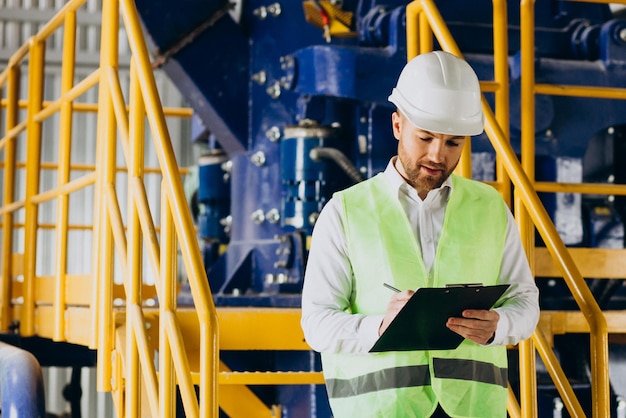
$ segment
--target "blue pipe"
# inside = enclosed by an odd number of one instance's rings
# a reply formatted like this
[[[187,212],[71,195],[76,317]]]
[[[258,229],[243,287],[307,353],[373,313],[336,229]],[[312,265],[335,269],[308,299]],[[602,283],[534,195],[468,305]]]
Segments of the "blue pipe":
[[[36,358],[29,352],[6,343],[0,342],[0,376],[1,412],[3,418],[46,418],[43,378],[40,365]]]

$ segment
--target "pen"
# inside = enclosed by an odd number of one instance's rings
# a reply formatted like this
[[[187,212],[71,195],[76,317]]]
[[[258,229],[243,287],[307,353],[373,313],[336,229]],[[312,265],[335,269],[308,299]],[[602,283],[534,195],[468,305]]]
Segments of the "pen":
[[[393,291],[397,293],[401,292],[400,290],[386,283],[383,283],[384,286]]]

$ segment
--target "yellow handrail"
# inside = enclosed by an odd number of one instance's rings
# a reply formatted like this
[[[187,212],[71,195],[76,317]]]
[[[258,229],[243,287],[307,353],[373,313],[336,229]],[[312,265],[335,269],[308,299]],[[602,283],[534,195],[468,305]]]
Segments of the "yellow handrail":
[[[604,417],[610,415],[610,389],[608,369],[609,360],[608,355],[608,331],[605,317],[566,248],[544,210],[539,224],[535,214],[533,219],[546,244],[546,246],[562,272],[567,285],[590,326],[590,349],[591,381],[593,417]],[[535,104],[536,88],[535,84],[534,23],[534,0],[522,0],[520,5],[521,29],[522,104],[522,162],[534,160]],[[534,173],[534,164],[524,164],[526,173]],[[528,205],[526,198],[524,202],[527,210],[532,211],[537,209]],[[525,189],[520,192],[526,193]]]
[[[605,318],[552,223],[533,186],[534,166],[534,110],[526,112],[530,104],[534,105],[534,41],[533,37],[534,21],[532,10],[533,2],[522,0],[521,8],[522,30],[522,110],[522,151],[523,159],[521,165],[508,141],[508,136],[492,112],[488,102],[483,97],[483,109],[486,117],[485,130],[496,152],[515,187],[518,213],[521,235],[530,260],[533,260],[534,242],[531,220],[533,221],[562,272],[568,286],[590,326],[591,344],[592,391],[594,417],[608,416],[610,394],[608,380],[608,332]],[[433,2],[429,0],[415,0],[406,7],[407,23],[407,58],[411,59],[417,53],[418,37],[417,21],[422,25],[422,16],[427,16],[429,24],[442,48],[458,56],[462,56],[444,21]],[[529,340],[520,345],[521,366],[521,374],[522,416],[536,416],[536,383],[530,372],[534,373],[533,349]],[[560,379],[557,386],[570,412],[579,411],[580,406],[568,382],[564,381],[562,373],[552,372],[553,378]],[[541,355],[546,357],[548,363],[554,366],[553,353],[535,331],[532,342],[539,346]],[[494,61],[498,60],[494,52]],[[419,34],[423,31],[420,25]]]
[[[197,241],[195,237],[195,229],[188,209],[182,184],[177,176],[177,165],[161,107],[140,23],[134,3],[130,0],[122,0],[122,15],[128,35],[130,47],[137,65],[140,86],[146,107],[147,117],[155,139],[155,146],[159,161],[164,173],[164,184],[168,198],[175,229],[181,237],[180,244],[184,263],[190,278],[190,287],[200,324],[200,352],[207,354],[200,357],[200,416],[217,416],[218,411],[217,390],[217,373],[219,369],[218,320]],[[180,342],[180,331],[176,334],[169,332],[168,337],[173,338],[177,335]],[[167,325],[174,325],[178,322],[168,321]],[[185,395],[191,396],[188,387]],[[185,376],[189,375],[187,366]],[[177,368],[177,374],[183,371]],[[177,375],[180,382],[182,376]]]

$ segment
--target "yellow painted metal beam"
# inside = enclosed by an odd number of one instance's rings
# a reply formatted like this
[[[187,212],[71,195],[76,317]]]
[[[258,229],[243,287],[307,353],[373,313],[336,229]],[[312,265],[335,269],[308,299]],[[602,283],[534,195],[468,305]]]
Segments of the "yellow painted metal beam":
[[[112,299],[113,267],[111,263],[113,259],[114,240],[107,205],[107,190],[116,185],[116,129],[111,100],[111,95],[105,74],[101,70],[98,93],[98,100],[96,154],[97,177],[94,196],[94,219],[92,268],[95,285],[92,295],[92,321],[96,325],[92,337],[92,347],[97,347],[97,389],[104,391],[111,390],[112,366],[111,354],[114,347],[113,303]],[[100,49],[100,68],[118,67],[119,35],[119,9],[117,1],[103,1],[102,8],[101,40]]]
[[[12,320],[10,299],[11,295],[11,286],[15,273],[15,260],[13,252],[13,229],[15,220],[12,211],[3,211],[2,233],[2,272],[0,290],[0,330],[7,331]],[[3,172],[3,206],[14,204],[15,194],[15,161],[17,149],[13,138],[6,138],[5,143],[4,157],[6,162]],[[9,103],[6,110],[5,128],[7,133],[17,124],[18,114],[18,109],[16,105],[19,94],[20,71],[19,67],[11,67],[7,70],[8,78],[7,95]]]
[[[626,278],[626,249],[598,248],[567,248],[576,266],[583,277],[587,277],[612,279],[622,279]],[[538,277],[563,277],[563,273],[553,259],[548,249],[538,246],[535,250],[535,275]]]
[[[68,342],[79,345],[89,346],[91,331],[93,325],[90,319],[90,308],[86,307],[68,307],[65,311],[65,319],[66,323],[65,332],[62,340]],[[34,326],[36,330],[36,335],[45,338],[49,338],[55,340],[56,328],[53,305],[47,306],[38,306],[35,310],[35,319]]]
[[[538,326],[546,336],[570,333],[589,333],[590,329],[589,325],[584,315],[581,311],[544,311],[541,312],[540,321]],[[607,331],[612,334],[626,334],[626,311],[620,310],[607,310],[603,312],[607,322]],[[551,336],[550,338],[550,345],[552,345]]]
[[[539,192],[558,192],[571,193],[594,194],[617,195],[626,195],[626,185],[622,184],[596,183],[568,183],[546,182],[535,182],[535,189]]]
[[[324,384],[324,380],[322,372],[302,372],[221,372],[219,375],[219,381],[220,385],[291,385],[314,384]]]
[[[159,410],[160,416],[174,416],[176,399],[175,389],[176,379],[169,338],[162,331],[159,335],[158,347],[159,351]],[[160,253],[160,273],[161,277],[175,277],[177,270],[177,246],[167,193],[162,192],[161,196],[162,226]],[[159,289],[159,314],[162,315],[167,312],[175,311],[177,307],[176,299],[177,291],[176,281],[161,280],[158,285]]]
[[[508,52],[509,47],[508,36],[508,13],[506,0],[492,0],[493,9],[494,71],[494,82],[498,88],[495,91],[495,113],[496,119],[505,135],[505,140],[510,142],[510,92]],[[496,157],[496,178],[499,186],[498,190],[509,207],[511,207],[512,201],[512,193],[510,179],[502,161]]]
[[[300,326],[300,308],[268,308],[248,307],[240,308],[222,307],[216,309],[220,326],[220,350],[311,350],[304,338],[303,332]],[[187,348],[199,347],[199,340],[193,341],[193,335],[197,335],[198,322],[193,311],[185,308],[179,308],[177,315],[180,321],[182,333],[192,339],[186,339]]]
[[[567,377],[560,366],[558,359],[552,350],[548,349],[550,346],[543,333],[542,328],[538,328],[533,336],[533,340],[538,342],[538,351],[557,389],[559,394],[571,416],[578,417],[584,417],[585,413],[582,408],[571,386],[568,382]]]
[[[28,251],[24,251],[24,309],[22,313],[20,330],[23,335],[29,336],[34,334],[34,282],[36,273],[38,214],[39,206],[30,199],[39,192],[42,131],[41,123],[35,121],[34,117],[41,108],[43,97],[43,87],[45,52],[45,43],[36,41],[33,37],[29,52],[28,94],[27,123],[25,209],[24,246]]]
[[[608,87],[583,86],[571,85],[541,84],[535,84],[535,90],[536,94],[581,97],[594,98],[617,99],[626,100],[626,88]]]

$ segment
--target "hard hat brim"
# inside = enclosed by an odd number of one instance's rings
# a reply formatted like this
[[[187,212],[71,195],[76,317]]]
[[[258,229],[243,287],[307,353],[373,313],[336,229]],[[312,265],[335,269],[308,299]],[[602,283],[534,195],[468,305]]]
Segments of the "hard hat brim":
[[[461,117],[440,116],[425,113],[422,109],[417,109],[408,102],[395,87],[388,99],[388,100],[395,105],[400,112],[416,127],[430,132],[453,135],[466,136],[474,136],[483,133],[484,129],[484,117],[481,111],[469,117],[459,118]]]

